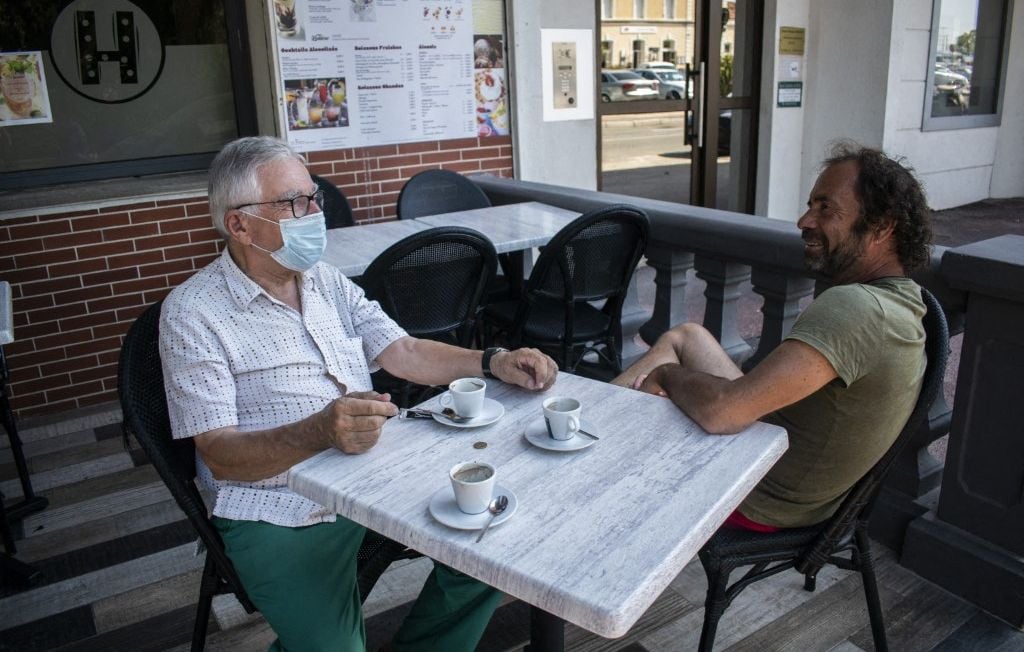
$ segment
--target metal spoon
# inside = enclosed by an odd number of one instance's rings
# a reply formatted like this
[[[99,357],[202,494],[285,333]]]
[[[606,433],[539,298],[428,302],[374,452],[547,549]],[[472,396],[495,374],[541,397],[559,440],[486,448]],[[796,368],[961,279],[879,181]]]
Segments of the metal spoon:
[[[509,501],[507,495],[499,495],[492,500],[487,507],[491,515],[487,522],[474,542],[480,542],[486,532],[493,522],[496,517],[505,511],[508,506]]]
[[[461,422],[470,420],[470,417],[464,417],[457,414],[450,408],[446,408],[440,412],[435,411],[424,408],[403,408],[400,412],[400,418],[428,418],[432,415],[442,417],[453,422]]]

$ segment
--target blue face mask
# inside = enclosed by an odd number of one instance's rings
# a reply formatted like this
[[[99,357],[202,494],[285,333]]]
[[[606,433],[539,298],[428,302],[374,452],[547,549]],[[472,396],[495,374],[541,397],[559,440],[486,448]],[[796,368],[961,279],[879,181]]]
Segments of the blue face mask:
[[[246,214],[278,225],[282,236],[283,246],[274,252],[252,243],[254,247],[270,254],[273,259],[285,268],[298,272],[304,272],[317,263],[322,256],[326,243],[326,226],[324,212],[317,212],[298,218],[287,218],[276,222],[251,213]]]

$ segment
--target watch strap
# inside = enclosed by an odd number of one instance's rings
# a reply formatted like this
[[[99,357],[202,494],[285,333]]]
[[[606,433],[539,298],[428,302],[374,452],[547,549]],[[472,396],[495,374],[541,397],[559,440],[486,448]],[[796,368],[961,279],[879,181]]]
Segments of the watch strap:
[[[489,378],[493,378],[497,377],[491,372],[490,366],[491,360],[495,354],[508,351],[508,349],[501,347],[488,347],[483,354],[481,364],[484,377]]]

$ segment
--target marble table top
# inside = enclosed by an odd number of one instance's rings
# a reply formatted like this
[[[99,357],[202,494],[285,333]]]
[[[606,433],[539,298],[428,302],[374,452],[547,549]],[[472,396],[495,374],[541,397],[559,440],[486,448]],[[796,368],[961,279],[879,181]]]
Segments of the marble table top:
[[[341,228],[328,230],[323,261],[339,268],[345,276],[353,277],[361,275],[373,260],[386,249],[403,238],[426,229],[439,226],[464,226],[481,232],[493,243],[498,253],[518,251],[546,244],[560,229],[577,217],[579,213],[535,202],[526,202],[436,215],[408,220],[402,220]]]
[[[536,202],[526,202],[422,217],[414,220],[432,226],[463,226],[479,231],[489,238],[499,254],[545,245],[558,231],[578,217],[580,213]]]
[[[539,608],[600,635],[613,638],[626,633],[788,447],[785,430],[760,422],[733,436],[709,436],[666,399],[561,372],[553,389],[539,395],[492,380],[488,381],[488,397],[501,401],[506,413],[497,422],[482,428],[454,428],[429,420],[389,420],[376,447],[354,457],[331,449],[292,467],[288,483],[293,490],[349,518]],[[474,544],[476,532],[451,529],[435,521],[428,509],[432,494],[451,486],[446,473],[456,462],[486,461],[497,467],[497,482],[515,492],[519,506],[514,515]],[[576,452],[556,452],[535,447],[523,437],[526,427],[541,417],[541,401],[550,396],[572,396],[583,402],[583,416],[601,440]],[[440,408],[436,397],[424,405]]]

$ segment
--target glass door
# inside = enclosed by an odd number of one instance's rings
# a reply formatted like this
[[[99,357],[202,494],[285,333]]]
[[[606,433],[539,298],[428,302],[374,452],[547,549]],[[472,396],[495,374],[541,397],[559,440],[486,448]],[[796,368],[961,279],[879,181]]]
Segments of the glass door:
[[[678,1],[665,0],[657,3],[602,3],[601,39],[600,186],[605,191],[749,213],[753,212],[756,160],[757,121],[763,17],[763,3],[746,0],[714,0]],[[658,82],[658,99],[631,97],[620,90],[631,82],[640,87],[634,76]],[[624,7],[629,15],[619,16],[613,12]]]

